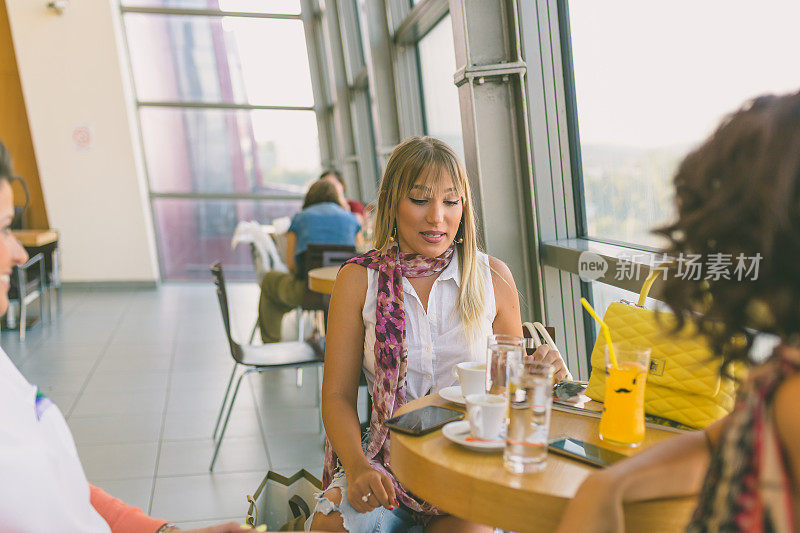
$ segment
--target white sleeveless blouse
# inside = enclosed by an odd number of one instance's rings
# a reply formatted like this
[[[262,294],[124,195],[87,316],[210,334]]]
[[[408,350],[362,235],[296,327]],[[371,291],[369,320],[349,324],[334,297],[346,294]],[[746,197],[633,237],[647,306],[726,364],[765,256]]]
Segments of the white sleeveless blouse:
[[[434,283],[429,296],[427,313],[410,282],[404,276],[403,281],[407,360],[406,392],[408,401],[436,392],[443,388],[457,384],[452,372],[457,363],[467,361],[485,362],[487,337],[492,334],[492,324],[496,315],[495,298],[487,254],[478,253],[479,270],[484,279],[485,295],[485,312],[470,343],[457,306],[461,279],[457,251],[448,266],[444,269]],[[365,330],[363,368],[371,393],[375,370],[375,332],[378,271],[367,268],[368,284],[362,314]]]

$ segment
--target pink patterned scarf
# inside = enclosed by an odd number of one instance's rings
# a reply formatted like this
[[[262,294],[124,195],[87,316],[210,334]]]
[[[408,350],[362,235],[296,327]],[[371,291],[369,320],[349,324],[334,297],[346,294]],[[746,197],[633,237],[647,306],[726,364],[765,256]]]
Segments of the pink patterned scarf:
[[[440,272],[450,263],[456,247],[453,243],[441,256],[430,258],[416,254],[401,253],[396,243],[392,243],[385,254],[373,250],[347,261],[378,271],[375,354],[376,358],[374,382],[372,393],[373,404],[371,416],[369,440],[364,451],[373,468],[387,475],[392,480],[398,501],[410,508],[423,523],[433,515],[444,514],[432,505],[416,498],[403,488],[391,473],[389,458],[390,441],[388,430],[382,423],[393,416],[396,410],[406,403],[406,380],[407,358],[402,277],[424,277]],[[331,483],[339,460],[328,440],[326,441],[323,474],[323,490]]]

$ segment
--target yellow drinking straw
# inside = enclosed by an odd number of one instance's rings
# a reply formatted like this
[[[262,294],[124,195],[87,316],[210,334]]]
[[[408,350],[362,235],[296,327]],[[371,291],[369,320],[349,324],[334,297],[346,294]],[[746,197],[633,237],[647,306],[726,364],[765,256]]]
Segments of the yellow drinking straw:
[[[598,322],[609,349],[609,356],[614,369],[618,369],[617,359],[614,351],[609,328],[605,322],[599,318],[590,304],[585,298],[581,298],[580,301],[583,306],[590,315]]]

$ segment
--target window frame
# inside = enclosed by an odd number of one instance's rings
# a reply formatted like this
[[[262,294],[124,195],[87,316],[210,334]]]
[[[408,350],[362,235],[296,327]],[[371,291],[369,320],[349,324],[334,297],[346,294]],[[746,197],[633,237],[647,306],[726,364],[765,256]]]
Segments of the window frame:
[[[173,8],[151,6],[126,6],[119,0],[118,6],[120,14],[121,28],[133,98],[135,103],[139,148],[144,166],[153,235],[155,240],[159,267],[159,278],[163,279],[167,269],[161,252],[162,238],[156,230],[158,226],[153,202],[162,199],[195,200],[200,202],[242,200],[302,200],[304,195],[282,194],[236,193],[172,192],[157,192],[153,190],[146,156],[144,149],[145,144],[140,110],[146,108],[164,108],[180,110],[197,109],[247,111],[269,110],[315,111],[314,106],[284,106],[205,102],[146,100],[139,100],[131,59],[129,39],[124,15],[128,13],[151,15],[206,17],[210,18],[225,17],[260,19],[293,20],[302,21],[302,14],[289,14],[227,11],[212,9]],[[320,153],[324,153],[323,141],[327,136],[318,126],[318,136],[320,140]],[[312,92],[314,87],[312,72]]]

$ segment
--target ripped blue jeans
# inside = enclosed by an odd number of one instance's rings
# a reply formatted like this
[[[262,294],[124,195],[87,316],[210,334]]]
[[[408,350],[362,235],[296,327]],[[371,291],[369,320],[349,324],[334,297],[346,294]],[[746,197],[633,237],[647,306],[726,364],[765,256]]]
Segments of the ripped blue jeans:
[[[351,506],[347,498],[347,482],[343,470],[338,470],[327,490],[339,488],[342,494],[341,504],[336,505],[321,493],[316,496],[317,502],[312,514],[305,523],[305,530],[309,531],[312,523],[314,514],[319,513],[326,515],[332,512],[339,512],[342,516],[344,528],[351,533],[423,533],[423,527],[415,522],[411,514],[402,504],[392,511],[379,507],[367,513],[360,513]]]

